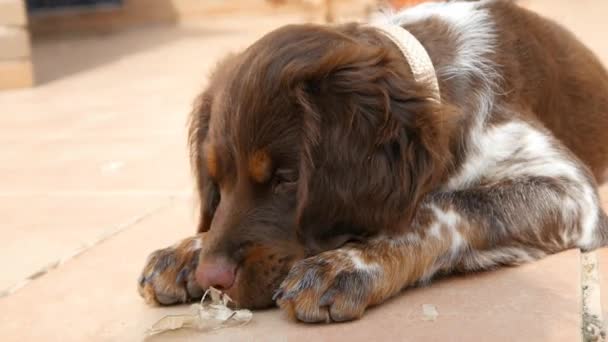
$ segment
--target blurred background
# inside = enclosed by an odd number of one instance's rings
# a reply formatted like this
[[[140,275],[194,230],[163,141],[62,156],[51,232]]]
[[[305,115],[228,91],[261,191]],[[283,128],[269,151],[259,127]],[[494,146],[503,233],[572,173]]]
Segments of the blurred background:
[[[51,37],[94,35],[116,33],[126,30],[154,25],[180,25],[190,22],[208,22],[224,17],[224,19],[232,18],[231,27],[243,25],[255,26],[258,24],[242,22],[245,16],[248,20],[254,17],[280,22],[284,16],[291,15],[299,17],[295,21],[330,22],[349,19],[361,19],[379,8],[399,8],[421,2],[421,0],[0,0],[0,89],[20,88],[47,82],[62,75],[68,74],[78,68],[85,68],[84,64],[95,64],[89,58],[67,69],[49,71],[44,67],[56,59],[51,56],[46,56],[43,47],[39,53],[36,48]],[[163,37],[156,41],[152,38],[145,41],[138,40],[132,48],[161,44],[170,37]]]

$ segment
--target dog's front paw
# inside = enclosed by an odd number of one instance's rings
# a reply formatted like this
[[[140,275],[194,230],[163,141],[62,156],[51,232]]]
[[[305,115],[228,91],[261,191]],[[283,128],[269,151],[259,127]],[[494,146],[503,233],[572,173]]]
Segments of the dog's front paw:
[[[378,265],[364,262],[358,250],[348,249],[340,249],[325,252],[313,257],[297,262],[279,288],[275,295],[276,303],[293,318],[305,322],[339,322],[353,320],[361,317],[372,299],[372,294],[378,280]]]
[[[147,303],[155,305],[167,305],[183,303],[202,297],[202,290],[195,281],[195,274],[201,247],[201,236],[196,236],[184,240],[173,246],[153,252],[148,258],[145,266],[138,283],[138,290]]]

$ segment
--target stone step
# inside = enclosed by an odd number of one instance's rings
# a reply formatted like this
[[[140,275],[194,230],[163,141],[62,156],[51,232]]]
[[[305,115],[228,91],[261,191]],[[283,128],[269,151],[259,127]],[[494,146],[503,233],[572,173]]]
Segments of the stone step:
[[[26,59],[17,59],[13,60],[0,60],[0,90],[27,87],[31,87],[34,81],[33,76],[32,64],[30,60]]]
[[[27,23],[27,19],[26,12],[24,4],[25,0],[0,0],[0,25],[5,25],[25,27]]]

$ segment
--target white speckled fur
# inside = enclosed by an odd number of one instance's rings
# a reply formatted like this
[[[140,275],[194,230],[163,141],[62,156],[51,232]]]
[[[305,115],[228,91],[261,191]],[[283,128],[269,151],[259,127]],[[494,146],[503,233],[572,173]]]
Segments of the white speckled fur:
[[[487,1],[474,2],[425,3],[395,14],[386,16],[377,20],[399,25],[413,23],[433,17],[439,18],[448,23],[458,39],[456,43],[457,48],[454,63],[436,68],[438,79],[448,80],[455,77],[478,81],[476,91],[477,104],[473,126],[467,140],[467,157],[460,171],[447,182],[446,190],[455,190],[467,188],[482,178],[505,179],[521,176],[563,177],[571,180],[579,186],[573,186],[569,196],[572,201],[563,215],[575,216],[578,212],[580,219],[580,234],[576,245],[582,248],[591,246],[598,221],[598,210],[596,194],[582,172],[563,152],[555,148],[556,140],[548,134],[520,121],[514,121],[495,127],[487,127],[486,121],[494,106],[495,93],[499,91],[497,84],[500,78],[497,68],[490,56],[495,52],[497,35],[491,15],[484,5]],[[526,160],[525,162],[511,163],[510,159]],[[567,243],[570,239],[564,236],[562,243]],[[431,230],[431,234],[438,234],[438,229]]]
[[[495,105],[495,94],[500,91],[498,84],[501,78],[497,71],[498,67],[490,56],[495,52],[496,46],[497,34],[493,19],[488,9],[483,6],[492,0],[475,2],[434,2],[422,4],[398,13],[392,13],[376,18],[374,21],[398,25],[410,24],[431,18],[439,18],[447,23],[457,38],[456,45],[455,60],[448,65],[436,67],[438,79],[445,81],[457,77],[467,81],[476,80],[476,107],[470,115],[474,115],[473,126],[467,138],[466,158],[459,172],[449,179],[444,190],[453,191],[473,186],[480,180],[498,180],[524,176],[559,177],[569,179],[575,184],[564,200],[566,204],[563,214],[565,219],[579,217],[580,234],[573,232],[564,232],[561,243],[570,244],[572,239],[577,238],[576,245],[582,248],[589,247],[593,242],[594,232],[598,223],[598,208],[596,194],[583,173],[564,152],[556,148],[557,141],[550,134],[521,121],[513,121],[497,126],[487,127],[487,120]],[[442,225],[451,226],[439,221],[430,227],[430,236],[440,237]],[[454,252],[460,248],[457,230],[451,231]],[[443,217],[434,208],[435,213],[439,219]],[[510,162],[517,159],[523,162]],[[417,240],[412,236],[409,240]]]
[[[380,266],[376,263],[368,263],[364,262],[360,255],[360,252],[355,250],[347,250],[346,253],[356,269],[360,271],[371,272],[375,272],[379,270]]]
[[[199,237],[199,238],[194,239],[192,242],[191,249],[193,250],[197,250],[202,248],[202,238]]]
[[[436,222],[434,223],[440,226],[443,226],[449,233],[451,237],[451,247],[450,249],[452,254],[455,255],[461,250],[464,245],[464,240],[462,236],[458,230],[458,224],[460,220],[460,216],[455,212],[451,210],[447,211],[444,211],[439,208],[435,206],[430,207],[434,213]],[[430,232],[432,236],[434,232]]]
[[[492,107],[496,85],[500,77],[492,60],[489,56],[493,55],[496,45],[496,31],[489,11],[481,6],[486,1],[476,2],[426,3],[410,8],[398,13],[388,13],[374,20],[378,22],[399,25],[408,24],[434,17],[440,18],[450,25],[451,30],[456,34],[457,39],[456,43],[457,49],[454,62],[444,66],[436,66],[437,77],[441,80],[448,80],[459,77],[465,81],[479,80],[476,92],[477,103],[476,128],[480,130]]]
[[[571,180],[574,185],[570,186],[569,196],[565,206],[564,215],[580,214],[580,223],[581,233],[577,243],[577,247],[586,248],[592,244],[593,234],[597,226],[598,214],[597,198],[592,186],[587,180],[581,170],[564,153],[556,147],[557,141],[547,133],[541,131],[521,121],[511,121],[504,124],[489,128],[480,134],[475,140],[474,153],[470,153],[458,173],[449,180],[446,189],[451,190],[463,189],[472,186],[481,179],[488,180],[499,180],[525,176],[556,177]]]

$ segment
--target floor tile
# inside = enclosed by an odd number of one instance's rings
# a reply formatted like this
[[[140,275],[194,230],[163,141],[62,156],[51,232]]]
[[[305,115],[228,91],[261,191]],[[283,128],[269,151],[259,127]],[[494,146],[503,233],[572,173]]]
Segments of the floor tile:
[[[0,207],[2,246],[0,250],[0,268],[0,292],[5,291],[35,273],[55,264],[83,248],[87,248],[106,235],[123,229],[127,225],[169,202],[171,197],[165,194],[155,195],[146,194],[142,195],[134,194],[111,195],[103,196],[97,193],[78,196],[71,195],[65,196],[42,196],[0,197]]]
[[[386,340],[415,341],[461,341],[470,340],[505,341],[575,341],[580,335],[580,288],[579,252],[571,250],[528,265],[470,276],[445,279],[427,288],[411,289],[388,303],[370,310],[364,318],[358,322],[325,326],[312,326],[290,322],[277,310],[255,312],[253,321],[247,326],[223,330],[208,334],[185,332],[163,335],[152,340],[258,341],[330,341],[347,339],[353,341]],[[146,256],[154,249],[168,245],[192,233],[193,223],[189,200],[176,200],[173,206],[150,216],[131,228],[51,272],[9,297],[0,299],[0,310],[11,315],[0,315],[0,328],[5,341],[18,341],[40,339],[47,341],[133,341],[141,339],[145,330],[163,315],[186,312],[187,307],[155,308],[146,306],[136,293],[135,280]],[[433,304],[439,313],[436,321],[425,321],[422,311],[422,304]],[[36,329],[22,329],[35,324]]]
[[[155,249],[166,246],[194,232],[194,217],[190,200],[178,199],[167,208],[161,209],[130,229],[85,252],[8,297],[0,298],[0,311],[5,312],[0,317],[0,332],[3,341],[31,341],[35,340],[54,341],[135,341],[141,339],[143,329],[148,322],[172,310],[168,309],[151,308],[144,304],[136,291],[136,280],[147,255]]]

